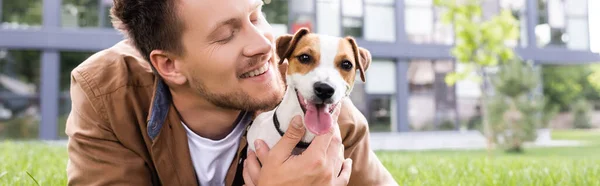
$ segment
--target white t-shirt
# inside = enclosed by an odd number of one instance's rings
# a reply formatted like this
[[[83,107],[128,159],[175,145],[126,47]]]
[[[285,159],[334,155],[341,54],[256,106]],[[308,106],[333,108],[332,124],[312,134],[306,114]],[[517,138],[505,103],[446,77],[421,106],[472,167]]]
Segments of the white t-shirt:
[[[239,141],[248,123],[246,117],[246,113],[241,113],[242,117],[238,117],[236,126],[233,131],[224,138],[220,140],[213,140],[199,136],[191,130],[182,121],[182,124],[187,131],[188,141],[191,157],[196,174],[200,184],[206,186],[221,186],[225,185],[225,178],[231,163],[237,152]]]

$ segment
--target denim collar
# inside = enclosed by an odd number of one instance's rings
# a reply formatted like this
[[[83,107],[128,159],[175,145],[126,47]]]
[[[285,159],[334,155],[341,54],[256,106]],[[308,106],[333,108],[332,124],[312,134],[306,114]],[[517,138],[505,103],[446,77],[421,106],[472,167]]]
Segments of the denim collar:
[[[166,121],[167,116],[172,103],[171,94],[168,87],[162,79],[158,78],[155,81],[155,91],[151,102],[151,106],[147,120],[147,133],[151,140],[154,140],[158,135],[163,125]],[[251,125],[255,112],[251,111],[242,111],[238,116],[235,123],[247,125],[245,124]]]
[[[157,137],[167,117],[168,112],[171,104],[171,95],[167,85],[158,77],[155,83],[155,91],[153,96],[150,110],[148,120],[147,132],[150,138],[153,140]]]

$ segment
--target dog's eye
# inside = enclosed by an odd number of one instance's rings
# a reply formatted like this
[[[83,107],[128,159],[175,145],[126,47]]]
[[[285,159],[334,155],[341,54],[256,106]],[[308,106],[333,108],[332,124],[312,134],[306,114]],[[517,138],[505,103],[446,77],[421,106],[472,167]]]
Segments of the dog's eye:
[[[311,57],[310,56],[306,54],[303,54],[297,57],[298,59],[301,63],[309,63],[311,61]]]
[[[344,60],[343,62],[342,60],[341,67],[341,68],[347,70],[351,70],[353,68],[353,64],[349,61],[348,60]]]

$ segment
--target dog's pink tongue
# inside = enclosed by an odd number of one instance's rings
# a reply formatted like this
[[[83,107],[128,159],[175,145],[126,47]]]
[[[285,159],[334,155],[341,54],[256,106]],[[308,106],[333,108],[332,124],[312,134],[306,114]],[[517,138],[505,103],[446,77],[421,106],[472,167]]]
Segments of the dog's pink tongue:
[[[321,107],[317,107],[313,104],[308,103],[306,106],[305,121],[305,126],[306,124],[308,130],[317,135],[320,135],[325,133],[329,131],[329,130],[332,125],[332,119],[331,115],[328,111],[328,106]]]

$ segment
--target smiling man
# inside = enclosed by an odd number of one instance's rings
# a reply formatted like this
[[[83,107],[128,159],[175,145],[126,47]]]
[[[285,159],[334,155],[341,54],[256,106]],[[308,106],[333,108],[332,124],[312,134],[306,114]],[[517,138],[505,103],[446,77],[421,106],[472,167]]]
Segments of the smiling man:
[[[112,11],[113,23],[127,38],[110,48],[96,53],[73,70],[71,85],[72,110],[67,121],[66,133],[69,137],[68,148],[69,160],[67,168],[68,185],[295,185],[396,185],[390,174],[381,164],[369,146],[369,135],[366,120],[347,98],[338,109],[335,129],[315,139],[309,148],[318,149],[319,154],[310,156],[302,155],[289,158],[291,151],[305,131],[299,120],[293,120],[289,129],[280,142],[271,149],[266,149],[258,140],[259,150],[246,154],[246,130],[256,113],[274,108],[282,99],[285,89],[282,76],[287,66],[277,66],[273,34],[261,11],[262,1],[258,0],[115,0]],[[337,156],[342,142],[344,146],[344,158]]]

